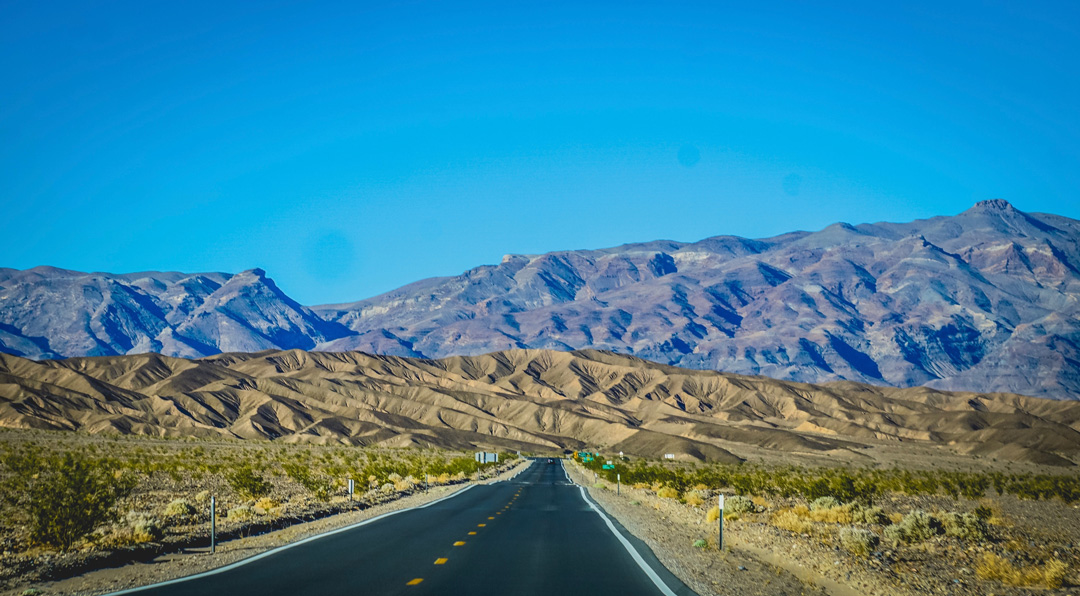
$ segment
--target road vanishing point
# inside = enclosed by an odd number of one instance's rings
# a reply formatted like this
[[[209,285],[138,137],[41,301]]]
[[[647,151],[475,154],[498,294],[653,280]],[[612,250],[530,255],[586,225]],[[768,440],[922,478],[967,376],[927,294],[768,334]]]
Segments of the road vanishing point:
[[[190,596],[212,594],[244,596],[343,595],[460,595],[464,596],[549,595],[637,595],[696,596],[658,561],[649,548],[590,500],[584,489],[571,483],[558,459],[552,465],[542,458],[511,479],[487,485],[475,485],[424,506],[389,514],[295,543],[206,573],[116,593],[146,596]]]

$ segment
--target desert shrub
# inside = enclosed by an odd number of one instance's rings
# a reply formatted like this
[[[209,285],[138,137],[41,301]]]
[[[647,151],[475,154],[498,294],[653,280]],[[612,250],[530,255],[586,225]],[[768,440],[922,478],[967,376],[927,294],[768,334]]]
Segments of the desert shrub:
[[[226,476],[227,481],[236,493],[247,498],[255,499],[264,496],[270,492],[271,486],[262,476],[257,473],[248,465],[243,465],[234,472]]]
[[[196,509],[186,500],[181,498],[173,500],[166,506],[164,515],[168,517],[185,517],[193,515],[196,513]]]
[[[975,541],[982,541],[987,539],[989,535],[987,523],[972,513],[955,513],[949,512],[940,517],[946,535],[956,537],[964,540]]]
[[[837,508],[841,506],[841,503],[835,498],[831,496],[823,496],[813,500],[810,504],[810,511],[828,510]]]
[[[874,506],[855,505],[851,510],[851,522],[856,524],[879,525],[885,525],[891,522],[889,518],[880,507]]]
[[[706,516],[706,522],[711,523],[717,522],[720,516],[720,511],[718,506],[713,506],[707,511]]]
[[[848,504],[846,505],[837,503],[835,499],[830,502],[822,502],[818,498],[818,508],[814,509],[803,506],[796,507],[794,511],[802,516],[817,522],[848,524],[853,522],[852,512],[855,505]],[[836,503],[830,507],[824,506],[830,503]]]
[[[248,521],[254,519],[255,513],[250,506],[238,506],[228,510],[227,517],[230,521],[239,522]]]
[[[725,512],[740,514],[743,513],[756,513],[761,511],[751,498],[739,495],[735,495],[730,497],[725,498]]]
[[[865,556],[871,554],[876,549],[880,542],[879,537],[874,533],[865,529],[850,527],[840,529],[839,538],[842,547],[855,554]]]
[[[209,491],[205,490],[196,494],[195,499],[196,503],[205,504],[209,503],[211,495]]]
[[[330,494],[330,490],[327,482],[313,474],[308,466],[296,463],[287,463],[281,466],[288,477],[302,486],[318,500],[325,501],[329,499]]]
[[[672,487],[665,487],[657,490],[657,496],[661,498],[679,498],[679,491]]]
[[[703,505],[705,501],[701,494],[696,491],[691,492],[686,494],[685,499],[686,503],[691,506],[697,507]]]
[[[444,472],[440,474],[436,477],[437,484],[448,484],[451,480],[450,474]]]
[[[281,505],[280,502],[268,497],[263,497],[256,501],[253,507],[254,513],[262,515],[272,514],[280,510]]]
[[[395,492],[395,484],[389,482],[384,484],[383,484],[379,491],[385,494],[390,494]]]
[[[1060,588],[1063,584],[1068,571],[1068,565],[1065,563],[1055,558],[1046,562],[1043,567],[1043,577],[1044,583],[1048,588],[1055,589]]]
[[[985,580],[997,581],[1009,586],[1030,586],[1043,585],[1050,588],[1058,588],[1063,584],[1069,566],[1057,559],[1051,559],[1043,565],[1017,566],[1010,561],[995,554],[987,552],[976,566],[976,576]]]
[[[116,519],[115,507],[119,500],[131,492],[134,485],[133,479],[115,472],[103,462],[75,453],[44,455],[36,448],[6,452],[1,459],[8,473],[0,488],[0,498],[12,505],[16,517],[25,517],[32,541],[67,550],[102,524]]]
[[[696,548],[703,549],[707,547],[707,541],[703,539],[698,539],[693,542],[693,546]]]
[[[800,534],[807,534],[811,532],[813,527],[812,524],[804,519],[792,510],[785,510],[774,515],[770,522],[774,527]]]
[[[135,543],[153,542],[161,540],[165,534],[163,523],[157,518],[147,513],[134,511],[128,513],[125,520],[132,539]]]
[[[914,510],[905,515],[899,523],[887,527],[884,532],[885,537],[893,542],[910,544],[924,541],[940,533],[942,529],[941,523],[926,512],[921,510]]]

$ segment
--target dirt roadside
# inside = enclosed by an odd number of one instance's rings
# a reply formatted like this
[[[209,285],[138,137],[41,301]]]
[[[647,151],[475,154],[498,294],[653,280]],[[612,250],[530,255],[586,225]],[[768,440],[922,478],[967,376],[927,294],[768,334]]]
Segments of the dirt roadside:
[[[165,554],[146,562],[137,562],[117,567],[94,570],[67,579],[21,585],[0,592],[0,596],[16,596],[26,594],[69,596],[92,596],[156,583],[215,569],[290,543],[363,521],[386,513],[416,507],[453,494],[473,485],[493,483],[509,478],[531,463],[525,460],[492,478],[449,486],[438,486],[426,491],[409,494],[393,501],[308,522],[300,523],[278,530],[219,543],[215,554],[211,555],[206,548],[188,549],[178,552]]]
[[[774,555],[763,549],[749,548],[729,531],[725,537],[725,551],[717,550],[717,523],[706,524],[703,515],[692,516],[682,508],[638,490],[623,486],[620,496],[608,488],[596,488],[592,473],[565,459],[565,466],[574,482],[585,487],[593,499],[628,530],[647,544],[662,563],[686,584],[702,596],[767,596],[825,594],[832,596],[862,596],[867,593],[835,582],[782,556]],[[699,548],[692,546],[696,540],[706,540],[707,548]]]

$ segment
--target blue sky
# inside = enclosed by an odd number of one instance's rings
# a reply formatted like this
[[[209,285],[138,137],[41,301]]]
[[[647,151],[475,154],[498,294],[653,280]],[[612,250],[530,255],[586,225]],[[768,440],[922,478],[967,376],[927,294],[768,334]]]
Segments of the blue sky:
[[[1025,211],[1053,212],[1080,219],[1080,80],[1080,17],[1074,3],[760,3],[531,3],[21,2],[0,2],[0,266],[26,268],[44,264],[80,270],[123,272],[146,270],[231,271],[263,266],[285,291],[307,305],[361,299],[428,276],[451,275],[509,254],[601,247],[662,238],[691,241],[718,234],[761,237],[840,222],[901,221],[962,211],[978,200],[1003,197]]]

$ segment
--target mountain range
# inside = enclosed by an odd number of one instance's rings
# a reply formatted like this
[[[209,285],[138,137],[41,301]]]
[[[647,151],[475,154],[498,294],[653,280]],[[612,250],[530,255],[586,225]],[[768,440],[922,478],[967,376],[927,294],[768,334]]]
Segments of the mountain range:
[[[1080,456],[1080,403],[1004,394],[949,393],[924,387],[900,389],[842,382],[817,385],[678,368],[602,351],[513,350],[478,356],[429,360],[365,354],[287,350],[251,354],[229,353],[191,360],[149,354],[36,361],[0,353],[0,427],[211,439],[228,438],[399,447],[492,448],[547,452],[594,447],[641,456],[731,462],[790,456],[860,465],[954,461],[979,456],[992,460],[1072,467]]]
[[[509,349],[604,350],[677,366],[816,383],[848,380],[884,386],[1013,393],[1061,399],[1080,399],[1080,221],[1052,214],[1026,213],[1000,199],[981,202],[961,214],[903,223],[835,224],[816,232],[795,232],[760,240],[721,235],[696,242],[654,241],[606,249],[561,251],[538,255],[506,255],[499,264],[477,267],[457,276],[427,279],[357,303],[305,307],[286,296],[260,268],[240,273],[84,273],[44,267],[26,270],[0,269],[0,352],[36,359],[148,353],[194,358],[222,353],[288,349],[365,352],[419,358],[475,355]]]

